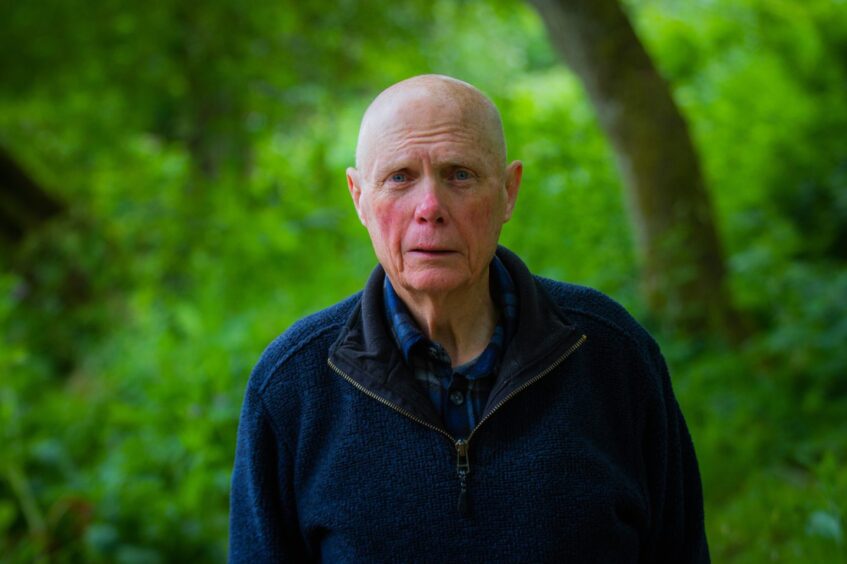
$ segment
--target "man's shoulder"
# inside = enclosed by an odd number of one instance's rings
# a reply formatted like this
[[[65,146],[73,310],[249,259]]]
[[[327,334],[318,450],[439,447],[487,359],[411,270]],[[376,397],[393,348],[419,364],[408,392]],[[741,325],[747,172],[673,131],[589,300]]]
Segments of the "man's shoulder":
[[[266,347],[255,367],[251,376],[251,384],[261,391],[273,376],[286,369],[301,370],[314,367],[316,363],[326,363],[329,348],[345,325],[354,309],[360,303],[362,292],[358,292],[336,304],[302,318],[293,324]]]
[[[564,314],[578,322],[582,325],[589,324],[596,328],[601,328],[618,334],[632,341],[639,346],[652,346],[654,342],[652,338],[639,322],[620,304],[612,298],[600,291],[589,287],[571,283],[558,281],[535,275],[534,277]]]
[[[606,336],[610,337],[614,336],[623,338],[643,351],[656,348],[655,342],[647,332],[626,309],[613,299],[598,290],[576,284],[558,281],[533,274],[518,256],[507,248],[500,246],[497,252],[508,268],[518,284],[527,284],[531,279],[539,290],[552,300],[558,310],[567,318],[574,322],[584,330],[589,339]]]

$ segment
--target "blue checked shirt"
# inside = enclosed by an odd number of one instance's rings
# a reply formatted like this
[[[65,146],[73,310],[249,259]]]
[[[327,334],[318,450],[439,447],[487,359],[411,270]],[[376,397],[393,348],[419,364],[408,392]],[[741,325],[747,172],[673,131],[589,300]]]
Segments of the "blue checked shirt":
[[[396,293],[387,276],[384,285],[384,299],[390,327],[404,358],[427,393],[448,432],[456,438],[467,438],[480,419],[495,381],[502,353],[515,329],[517,318],[517,297],[513,282],[508,272],[496,255],[490,265],[490,286],[492,297],[500,312],[497,325],[488,345],[478,357],[453,369],[450,357],[442,346],[423,335],[405,305]]]

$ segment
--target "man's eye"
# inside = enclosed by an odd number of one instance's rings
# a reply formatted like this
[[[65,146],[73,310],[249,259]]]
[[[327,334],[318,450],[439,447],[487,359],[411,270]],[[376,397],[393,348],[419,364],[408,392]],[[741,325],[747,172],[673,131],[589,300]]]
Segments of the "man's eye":
[[[390,174],[389,180],[394,183],[402,183],[406,181],[407,181],[408,177],[405,173],[398,172],[391,175]]]
[[[473,175],[468,171],[464,169],[457,169],[453,175],[455,180],[463,181],[472,179]]]

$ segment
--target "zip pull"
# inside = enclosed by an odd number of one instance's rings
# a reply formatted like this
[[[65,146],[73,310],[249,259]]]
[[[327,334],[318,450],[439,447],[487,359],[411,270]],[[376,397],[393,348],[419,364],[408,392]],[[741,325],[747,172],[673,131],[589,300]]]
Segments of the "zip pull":
[[[455,444],[457,452],[457,473],[459,480],[460,489],[457,509],[462,517],[469,517],[469,504],[467,488],[467,480],[469,472],[468,442],[464,439],[458,439]]]

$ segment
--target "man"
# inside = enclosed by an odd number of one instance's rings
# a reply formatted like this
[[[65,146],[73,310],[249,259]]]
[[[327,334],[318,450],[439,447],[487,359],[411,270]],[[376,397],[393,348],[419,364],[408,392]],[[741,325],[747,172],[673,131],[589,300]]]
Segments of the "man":
[[[379,262],[363,292],[295,324],[265,350],[248,383],[240,424],[232,491],[230,554],[232,561],[349,561],[708,562],[703,523],[701,488],[693,448],[657,345],[620,306],[593,290],[534,277],[516,255],[497,245],[500,229],[512,214],[521,180],[522,163],[508,163],[499,114],[490,100],[470,85],[448,77],[427,75],[404,80],[381,93],[366,111],[360,130],[355,167],[347,170],[347,183],[359,218],[368,231]]]

